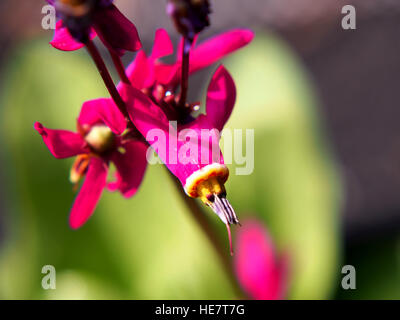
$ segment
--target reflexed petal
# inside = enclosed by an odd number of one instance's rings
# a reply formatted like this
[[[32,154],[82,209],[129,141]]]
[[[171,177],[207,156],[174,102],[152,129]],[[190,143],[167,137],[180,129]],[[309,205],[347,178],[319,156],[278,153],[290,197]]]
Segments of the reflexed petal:
[[[76,229],[82,226],[90,217],[93,213],[104,189],[106,182],[108,168],[105,162],[101,158],[93,157],[90,161],[89,167],[83,184],[73,204],[69,219],[71,228]]]
[[[77,41],[71,36],[67,28],[63,26],[62,22],[63,21],[59,20],[56,25],[56,27],[52,41],[49,43],[55,48],[64,51],[72,51],[77,50],[85,46],[84,45],[84,44]],[[90,36],[91,40],[92,39],[96,36],[96,34],[92,29]]]
[[[282,299],[286,288],[286,265],[279,262],[276,257],[273,244],[269,235],[262,225],[254,221],[243,223],[243,227],[239,231],[237,238],[237,242],[235,260],[235,267],[239,282],[243,288],[251,298],[263,300]]]
[[[146,56],[145,51],[139,51],[136,56],[133,62],[127,67],[126,72],[133,86],[138,89],[143,89],[148,82],[154,80],[149,80],[149,74],[151,73],[151,69],[149,60]],[[120,90],[121,84],[120,82],[118,89]]]
[[[137,30],[134,24],[129,20],[117,9],[115,5],[111,5],[111,6],[102,10],[98,10],[94,18],[94,28],[105,45],[110,49],[112,49],[121,54],[124,50],[136,52],[142,47]]]
[[[109,190],[119,190],[126,198],[133,196],[137,191],[143,179],[147,165],[146,154],[148,146],[144,143],[140,141],[132,141],[123,145],[124,153],[114,152],[112,156],[112,160],[117,169],[116,176],[117,180],[109,184]]]
[[[252,31],[244,29],[236,29],[229,31],[205,41],[192,49],[190,56],[190,66],[189,73],[192,74],[211,65],[221,59],[251,42],[254,37],[254,33]],[[161,83],[167,85],[175,86],[179,83],[181,75],[180,66],[182,41],[178,48],[177,61],[175,64],[170,65],[159,63],[156,67],[156,79]]]
[[[126,127],[127,123],[124,117],[115,104],[112,99],[104,98],[99,99],[91,100],[84,103],[79,116],[78,121],[82,126],[86,124],[93,125],[99,123],[103,123],[107,125],[115,134],[122,134]]]
[[[44,142],[54,157],[61,159],[62,158],[66,158],[80,154],[87,153],[90,151],[86,143],[82,137],[77,133],[69,131],[63,130],[57,130],[45,128],[43,125],[38,122],[34,123],[34,127],[42,137]]]
[[[232,113],[236,98],[236,90],[234,82],[227,70],[221,65],[214,74],[207,91],[206,111],[206,115],[205,117],[211,128],[215,128],[221,131]]]
[[[172,86],[170,87],[177,85],[179,82],[181,71],[181,65],[178,63],[170,65],[171,64],[165,64],[159,62],[155,64],[155,77],[158,82],[162,84],[168,86]]]
[[[203,68],[207,67],[221,59],[227,55],[241,48],[251,42],[254,37],[254,33],[252,31],[244,29],[235,29],[216,36],[202,43],[196,47],[194,49],[191,53],[190,62],[190,74]]]
[[[172,43],[170,38],[166,30],[162,29],[158,29],[155,35],[154,44],[151,56],[152,59],[157,59],[173,54],[174,51]]]

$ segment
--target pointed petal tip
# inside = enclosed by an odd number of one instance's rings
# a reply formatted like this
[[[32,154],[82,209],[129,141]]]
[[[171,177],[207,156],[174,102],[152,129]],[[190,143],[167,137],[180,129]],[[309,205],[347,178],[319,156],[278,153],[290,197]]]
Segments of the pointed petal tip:
[[[174,50],[172,42],[168,33],[165,29],[160,28],[156,30],[155,35],[153,50],[151,55],[152,59],[157,59],[173,54]]]
[[[74,221],[71,221],[70,219],[69,224],[70,228],[73,230],[78,230],[83,224],[78,223]]]
[[[43,135],[47,134],[46,133],[43,126],[40,122],[35,122],[34,124],[34,128],[39,134],[43,136]]]
[[[241,31],[243,35],[243,38],[245,42],[245,43],[249,43],[253,40],[255,36],[255,32],[249,29],[245,29],[241,30]]]

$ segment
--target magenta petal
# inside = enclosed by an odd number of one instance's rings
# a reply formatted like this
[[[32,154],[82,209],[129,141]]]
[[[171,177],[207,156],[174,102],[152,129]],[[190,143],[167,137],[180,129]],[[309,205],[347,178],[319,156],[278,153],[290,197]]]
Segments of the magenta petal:
[[[80,49],[80,48],[84,47],[84,44],[77,41],[71,36],[67,28],[63,26],[63,24],[61,20],[59,20],[56,25],[56,27],[52,41],[49,43],[55,48],[64,51],[72,51]],[[96,34],[92,29],[90,36],[91,40],[92,39],[96,36]]]
[[[119,11],[115,5],[112,5],[96,12],[94,20],[94,27],[103,43],[110,49],[112,49],[119,53],[123,52],[125,50],[134,52],[139,50],[142,46],[137,30],[134,24],[129,20]]]
[[[129,115],[132,121],[135,125],[137,129],[141,132],[144,137],[146,137],[148,132],[153,129],[160,129],[168,133],[169,128],[169,124],[168,120],[166,116],[163,112],[160,107],[154,104],[149,97],[148,97],[139,90],[133,87],[126,87],[127,89],[126,94],[129,95],[128,99],[127,108]]]
[[[76,229],[82,226],[89,218],[92,214],[100,198],[106,184],[108,168],[105,162],[101,158],[93,157],[90,161],[88,170],[83,184],[76,198],[72,207],[69,220],[71,228]]]
[[[250,43],[254,37],[254,33],[252,31],[244,29],[235,29],[216,36],[202,43],[193,49],[190,56],[190,67],[189,72],[192,74],[211,65],[231,53]],[[156,67],[156,79],[162,84],[174,86],[178,84],[180,80],[180,67],[181,53],[179,51],[178,53],[177,63],[171,65],[159,64]],[[182,41],[177,50],[181,51]]]
[[[149,81],[149,74],[151,74],[151,70],[149,60],[146,56],[145,51],[139,51],[136,56],[133,62],[127,67],[126,72],[133,86],[138,89],[143,89]]]
[[[143,179],[147,165],[146,154],[148,146],[140,141],[132,141],[122,145],[125,151],[124,153],[114,152],[111,159],[115,165],[117,169],[116,175],[117,179],[116,181],[109,184],[109,190],[119,190],[126,198],[133,196],[137,191]]]
[[[172,87],[178,84],[180,78],[181,70],[181,64],[177,63],[171,65],[158,62],[158,63],[155,64],[155,77],[158,82],[164,85],[168,86],[172,86]]]
[[[78,121],[81,125],[86,125],[84,124],[93,125],[99,123],[103,123],[109,127],[115,134],[122,134],[126,128],[127,123],[124,117],[115,104],[112,99],[104,98],[99,99],[91,100],[84,103],[79,116]]]
[[[190,62],[190,73],[192,73],[211,65],[227,55],[237,50],[251,42],[254,37],[254,33],[252,31],[244,29],[235,29],[214,37],[202,43],[196,47],[194,49],[191,53]]]
[[[274,247],[270,236],[260,223],[254,221],[243,223],[243,228],[240,229],[237,238],[237,242],[235,258],[235,267],[239,282],[243,288],[251,298],[264,300],[281,299],[284,297],[284,290],[286,287],[286,267],[278,261],[275,255]]]
[[[166,30],[162,29],[158,29],[156,32],[154,41],[154,45],[152,51],[151,58],[155,60],[156,59],[170,55],[174,53],[173,45],[169,36]]]
[[[221,65],[214,74],[207,91],[206,112],[206,118],[211,128],[215,128],[221,131],[232,113],[236,98],[236,90],[234,82],[227,70]]]
[[[34,123],[34,127],[42,137],[44,142],[54,157],[61,159],[71,157],[80,154],[87,153],[90,151],[88,148],[86,143],[80,134],[69,131],[63,130],[57,130],[45,128],[43,125],[38,122]]]

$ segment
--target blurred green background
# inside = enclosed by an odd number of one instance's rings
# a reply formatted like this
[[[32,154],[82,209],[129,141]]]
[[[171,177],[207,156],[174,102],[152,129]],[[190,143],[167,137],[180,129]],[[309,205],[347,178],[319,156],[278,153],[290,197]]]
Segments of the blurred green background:
[[[57,160],[52,157],[32,125],[36,120],[51,128],[75,129],[77,115],[83,101],[108,95],[98,74],[84,50],[72,53],[59,52],[48,45],[50,33],[43,31],[36,34],[23,35],[23,41],[14,41],[3,54],[0,104],[1,120],[1,176],[0,299],[235,299],[239,297],[206,238],[183,204],[165,169],[158,165],[150,166],[138,194],[128,201],[116,193],[105,192],[93,216],[85,226],[75,232],[67,224],[68,213],[75,195],[68,180],[69,171],[73,159]],[[272,32],[254,23],[256,38],[251,45],[222,61],[235,78],[238,90],[238,101],[227,127],[238,129],[255,129],[255,169],[251,176],[231,175],[227,185],[228,195],[241,220],[256,216],[263,222],[273,236],[279,252],[290,257],[289,299],[368,298],[400,299],[400,246],[398,228],[384,236],[379,232],[367,237],[349,232],[344,214],[348,197],[341,157],[336,155],[335,143],[327,132],[318,83],[297,51],[279,31]],[[204,90],[216,65],[193,78],[190,94],[193,99],[204,99]],[[357,271],[357,290],[344,291],[341,287],[341,269],[344,264],[353,264]],[[54,265],[57,271],[57,290],[43,290],[41,286],[43,265]],[[210,210],[204,208],[204,213],[227,245],[224,228]],[[150,50],[153,32],[143,25],[145,50]],[[146,10],[147,6],[131,8],[126,1],[120,1],[122,7],[135,17],[138,10]],[[229,20],[224,29],[236,26]],[[159,26],[169,23],[165,16]],[[209,35],[219,30],[211,29]],[[235,164],[229,167],[234,172]]]

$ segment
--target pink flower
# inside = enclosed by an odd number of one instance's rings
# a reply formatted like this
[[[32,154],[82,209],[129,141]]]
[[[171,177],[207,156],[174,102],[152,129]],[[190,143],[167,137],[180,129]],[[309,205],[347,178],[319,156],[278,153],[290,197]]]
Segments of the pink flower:
[[[134,196],[142,181],[147,164],[146,157],[147,146],[141,138],[140,134],[131,128],[127,128],[127,122],[111,99],[98,99],[89,101],[83,104],[77,123],[78,133],[64,130],[55,130],[46,128],[40,123],[35,123],[35,128],[42,137],[44,142],[54,157],[59,158],[78,156],[71,170],[70,181],[77,184],[81,178],[86,177],[72,207],[70,215],[70,226],[75,229],[83,225],[93,213],[103,191],[107,184],[106,180],[110,161],[117,167],[116,180],[108,185],[109,190],[118,190],[126,197]]]
[[[141,47],[141,42],[136,27],[113,4],[113,0],[103,0],[81,1],[80,2],[64,0],[48,0],[48,2],[56,8],[57,14],[61,19],[57,24],[53,40],[49,43],[55,48],[65,51],[71,51],[79,49],[83,47],[88,39],[93,39],[97,34],[106,47],[121,54],[125,51],[138,51]]]
[[[266,229],[258,221],[247,221],[239,231],[236,243],[235,269],[239,282],[244,290],[250,298],[260,300],[270,300],[283,299],[286,293],[287,279],[287,263],[286,259],[279,259],[276,254],[272,240]]]
[[[224,162],[219,146],[219,133],[223,128],[233,109],[236,95],[236,90],[233,80],[223,66],[216,71],[208,89],[206,114],[194,119],[191,114],[198,107],[197,103],[181,107],[177,102],[176,92],[181,80],[182,53],[183,39],[179,46],[176,62],[172,64],[164,64],[159,59],[173,53],[173,45],[167,32],[160,28],[156,33],[152,53],[147,57],[144,51],[139,51],[135,59],[128,67],[126,72],[131,82],[132,86],[121,83],[117,88],[128,103],[127,107],[131,120],[147,141],[157,152],[161,159],[168,168],[180,181],[187,194],[192,197],[198,197],[215,212],[226,225],[231,243],[231,238],[229,225],[239,223],[234,211],[226,198],[226,192],[224,184],[228,178],[229,171]],[[236,29],[215,37],[197,46],[194,40],[190,54],[189,75],[214,63],[223,57],[249,43],[254,37],[253,31]],[[148,137],[158,129],[166,139],[158,142]],[[182,149],[191,152],[187,162],[178,161],[179,153]],[[203,139],[201,132],[207,128],[210,135]],[[175,121],[175,125],[169,121]]]
[[[215,73],[207,90],[206,114],[201,116],[186,125],[178,121],[175,126],[169,121],[176,120],[174,113],[168,113],[168,106],[155,104],[150,98],[137,89],[132,87],[126,88],[125,93],[129,92],[130,96],[127,107],[131,120],[147,141],[156,151],[163,162],[168,168],[180,181],[186,193],[191,197],[199,197],[206,205],[210,206],[219,217],[227,226],[230,238],[229,224],[237,224],[238,220],[233,209],[226,198],[226,191],[224,185],[229,175],[229,171],[224,162],[219,146],[219,133],[229,118],[235,102],[236,92],[234,81],[222,65]],[[205,129],[208,135],[203,135]],[[190,156],[186,155],[189,150]],[[183,157],[186,161],[182,161]]]

